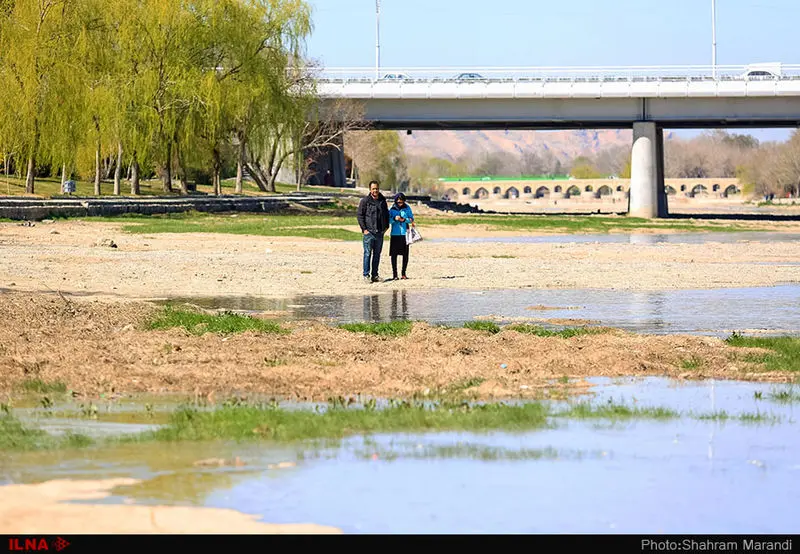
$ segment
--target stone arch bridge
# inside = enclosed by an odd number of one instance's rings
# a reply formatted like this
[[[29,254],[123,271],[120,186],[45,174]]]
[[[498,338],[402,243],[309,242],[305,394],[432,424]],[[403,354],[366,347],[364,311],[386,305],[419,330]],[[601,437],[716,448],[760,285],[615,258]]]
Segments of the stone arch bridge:
[[[512,180],[501,180],[464,178],[440,180],[440,195],[447,200],[468,203],[478,200],[501,199],[520,200],[545,199],[628,199],[630,187],[630,179],[614,179]],[[668,196],[691,198],[734,198],[741,194],[741,186],[736,178],[671,178],[665,180],[665,189]]]

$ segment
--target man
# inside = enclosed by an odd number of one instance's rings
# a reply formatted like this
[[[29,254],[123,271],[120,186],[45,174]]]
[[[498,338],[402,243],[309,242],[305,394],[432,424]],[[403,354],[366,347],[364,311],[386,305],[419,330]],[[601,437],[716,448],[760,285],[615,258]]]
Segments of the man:
[[[365,282],[380,282],[378,271],[385,233],[390,226],[388,208],[386,200],[379,190],[380,186],[378,181],[374,180],[369,183],[370,190],[369,194],[360,200],[357,212],[357,219],[363,234],[363,277]]]

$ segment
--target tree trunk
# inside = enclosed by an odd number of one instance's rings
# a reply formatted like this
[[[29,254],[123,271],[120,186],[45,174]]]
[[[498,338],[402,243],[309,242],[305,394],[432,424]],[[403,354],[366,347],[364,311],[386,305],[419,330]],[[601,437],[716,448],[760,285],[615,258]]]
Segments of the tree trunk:
[[[62,192],[67,179],[66,168],[66,163],[62,163],[61,180],[61,186]]]
[[[122,171],[123,151],[122,144],[118,142],[118,150],[117,159],[114,177],[114,195],[120,196],[121,192],[121,181]]]
[[[138,161],[136,158],[136,153],[134,153],[133,160],[131,164],[131,195],[140,195],[139,167]]]
[[[182,150],[180,144],[176,142],[175,152],[176,154],[177,167],[179,175],[181,191],[182,194],[187,195],[189,194],[187,173],[184,165],[183,160]]]
[[[34,183],[35,175],[34,177],[35,167],[35,156],[31,155],[28,160],[28,165],[26,181],[26,194],[34,194]]]
[[[221,156],[219,150],[215,148],[213,151],[213,176],[212,180],[213,184],[214,194],[219,196],[222,192],[221,187],[221,181],[220,177],[221,167]]]
[[[246,164],[247,169],[249,174],[255,183],[258,188],[261,192],[267,192],[267,183],[268,179],[265,179],[263,172],[257,161],[255,165],[251,164]]]
[[[244,140],[241,133],[239,135],[238,157],[237,178],[236,176],[235,193],[238,194],[242,194],[243,190],[243,176],[245,161],[245,147]]]
[[[172,160],[172,141],[168,141],[167,145],[166,158],[164,169],[162,173],[162,188],[164,192],[172,192],[172,176],[171,172]]]
[[[98,143],[96,147],[95,164],[96,162],[94,185],[94,196],[101,196],[101,165],[100,144]]]
[[[9,159],[10,159],[8,155],[4,153],[4,165],[5,177],[7,189],[7,194],[10,195],[10,191],[9,168]]]

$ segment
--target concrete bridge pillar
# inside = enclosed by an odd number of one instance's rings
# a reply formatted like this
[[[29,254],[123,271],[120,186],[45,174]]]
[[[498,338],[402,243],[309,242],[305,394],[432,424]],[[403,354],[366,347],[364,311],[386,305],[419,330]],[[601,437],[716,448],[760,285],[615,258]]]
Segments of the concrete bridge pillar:
[[[631,176],[628,214],[633,217],[648,218],[664,217],[668,214],[666,192],[664,181],[664,162],[663,129],[654,122],[636,122],[633,126],[633,142],[631,158]]]

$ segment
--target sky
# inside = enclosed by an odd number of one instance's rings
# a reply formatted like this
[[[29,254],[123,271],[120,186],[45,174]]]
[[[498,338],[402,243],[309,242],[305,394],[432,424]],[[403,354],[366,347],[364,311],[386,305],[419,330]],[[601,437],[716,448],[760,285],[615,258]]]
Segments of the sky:
[[[426,67],[596,66],[668,65],[712,65],[712,0],[531,0],[380,0],[381,68]],[[743,65],[751,63],[780,61],[786,64],[800,63],[796,40],[796,23],[800,18],[800,0],[716,0],[716,48],[718,65]],[[307,42],[307,54],[327,67],[375,67],[376,0],[306,0],[311,7],[314,29]],[[762,140],[783,140],[791,131],[772,130],[747,131]]]

